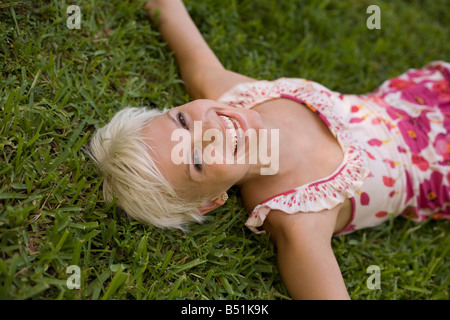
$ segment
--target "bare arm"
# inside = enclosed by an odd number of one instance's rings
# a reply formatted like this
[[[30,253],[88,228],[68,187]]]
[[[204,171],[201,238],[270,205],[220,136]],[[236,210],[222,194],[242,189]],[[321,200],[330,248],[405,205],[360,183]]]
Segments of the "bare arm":
[[[331,247],[331,240],[338,211],[336,207],[335,209],[318,213],[307,213],[289,214],[279,211],[271,211],[266,220],[263,227],[271,236],[277,247],[279,269],[284,283],[293,299],[350,299],[337,262]]]
[[[145,8],[151,18],[159,12],[158,24],[158,28],[164,40],[175,53],[175,57],[179,65],[182,78],[186,85],[186,89],[191,96],[196,99],[216,99],[228,90],[239,83],[254,81],[256,80],[225,69],[208,45],[195,25],[181,0],[149,0],[146,5]]]

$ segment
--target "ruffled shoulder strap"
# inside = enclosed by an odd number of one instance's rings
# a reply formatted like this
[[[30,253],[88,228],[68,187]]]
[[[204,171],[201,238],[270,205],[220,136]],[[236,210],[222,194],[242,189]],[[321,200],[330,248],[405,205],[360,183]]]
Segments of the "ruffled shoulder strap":
[[[332,174],[327,177],[282,193],[266,200],[255,207],[245,225],[257,233],[261,232],[258,228],[262,225],[270,210],[280,210],[290,214],[300,212],[317,212],[332,208],[337,205],[344,202],[346,198],[352,198],[360,189],[365,179],[369,174],[367,155],[360,144],[352,135],[347,126],[339,115],[338,110],[344,110],[340,106],[342,102],[340,95],[315,82],[303,79],[296,79],[283,78],[273,81],[258,81],[238,85],[223,95],[219,101],[238,107],[251,108],[267,100],[278,98],[286,98],[296,101],[305,105],[319,116],[328,127],[337,140],[344,154],[344,158],[341,164]]]
[[[245,225],[258,234],[262,231],[258,228],[262,226],[266,217],[271,210],[279,210],[291,214],[299,212],[317,212],[335,207],[335,206],[344,202],[346,198],[353,198],[359,191],[365,179],[369,173],[367,166],[367,160],[364,153],[358,152],[355,147],[351,146],[345,153],[343,162],[335,172],[326,178],[307,184],[282,193],[275,196],[264,201],[255,207],[249,216]]]
[[[266,81],[266,80],[244,83],[237,85],[221,96],[218,101],[237,107],[251,108],[267,100],[278,98],[283,94],[291,94],[295,96],[301,93],[311,92],[316,90],[313,85],[322,86],[319,84],[305,79],[291,78],[281,78],[274,81]]]

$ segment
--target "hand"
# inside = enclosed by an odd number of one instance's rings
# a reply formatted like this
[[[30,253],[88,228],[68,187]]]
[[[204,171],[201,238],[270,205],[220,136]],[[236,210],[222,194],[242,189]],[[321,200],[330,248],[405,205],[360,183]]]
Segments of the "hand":
[[[186,8],[181,0],[147,0],[144,7],[151,19],[153,19],[162,37],[167,43],[170,49],[175,52],[175,57],[179,65],[183,81],[189,94],[196,99],[216,99],[232,87],[240,83],[254,81],[254,79],[229,71],[225,70],[219,60],[203,38],[198,29],[192,20]]]
[[[144,8],[147,12],[150,19],[153,19],[163,14],[171,13],[175,10],[179,10],[180,8],[184,8],[184,3],[180,0],[148,0],[144,6]]]
[[[160,9],[161,5],[166,1],[154,0],[148,0],[144,6],[144,8],[148,13],[149,17],[152,19],[154,16],[157,9],[162,10]]]

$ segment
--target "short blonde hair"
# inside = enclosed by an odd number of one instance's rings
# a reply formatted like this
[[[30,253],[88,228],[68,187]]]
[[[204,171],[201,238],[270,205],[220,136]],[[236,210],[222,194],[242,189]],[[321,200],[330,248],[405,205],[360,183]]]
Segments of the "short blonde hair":
[[[118,112],[107,125],[97,131],[91,140],[89,148],[89,153],[104,177],[103,186],[103,193],[105,201],[109,203],[117,197],[117,205],[125,211],[130,218],[162,228],[175,228],[185,230],[187,225],[192,222],[202,222],[203,218],[198,212],[198,208],[201,204],[202,200],[193,201],[190,203],[180,198],[158,169],[152,156],[153,151],[146,142],[141,133],[144,127],[151,124],[152,119],[168,111],[168,108],[162,111],[158,109],[136,108],[128,107]]]

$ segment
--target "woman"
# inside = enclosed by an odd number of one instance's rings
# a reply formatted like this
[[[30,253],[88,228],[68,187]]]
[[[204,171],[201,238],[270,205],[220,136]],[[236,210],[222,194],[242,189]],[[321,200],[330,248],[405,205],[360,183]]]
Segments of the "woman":
[[[251,213],[246,225],[255,232],[267,232],[277,247],[279,269],[286,288],[294,299],[349,299],[348,293],[331,247],[331,236],[379,224],[393,215],[406,214],[421,222],[431,216],[445,218],[450,217],[450,125],[449,64],[436,62],[421,70],[412,70],[399,77],[386,82],[376,92],[362,96],[338,94],[312,81],[284,78],[273,81],[259,81],[224,69],[204,40],[180,0],[148,1],[146,8],[151,18],[159,8],[158,21],[161,35],[175,53],[187,91],[196,100],[181,106],[163,111],[127,108],[118,113],[108,125],[98,131],[91,143],[92,156],[105,176],[104,193],[106,201],[118,197],[118,203],[132,218],[161,227],[182,228],[189,222],[202,220],[202,216],[224,204],[227,199],[227,190],[232,186],[238,186],[246,209]]]

